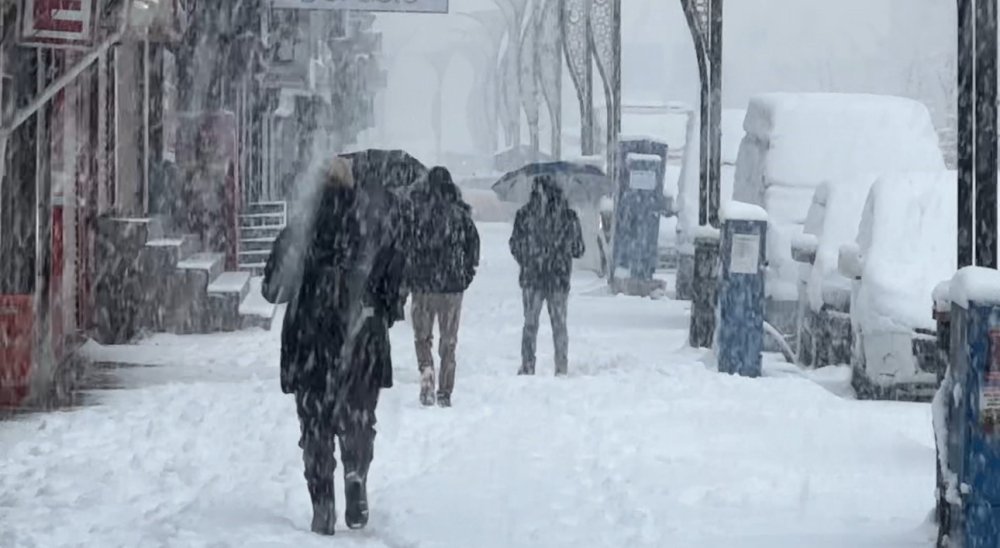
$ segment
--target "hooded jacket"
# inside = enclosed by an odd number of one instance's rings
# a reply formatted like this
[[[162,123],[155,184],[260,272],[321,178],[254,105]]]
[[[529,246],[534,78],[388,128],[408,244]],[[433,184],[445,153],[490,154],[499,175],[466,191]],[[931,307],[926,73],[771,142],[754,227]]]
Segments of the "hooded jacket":
[[[408,239],[406,285],[412,291],[418,293],[462,293],[469,287],[475,275],[480,256],[480,238],[471,214],[471,208],[462,200],[460,191],[446,169],[438,167],[430,171],[427,188],[416,191],[413,195],[414,219]]]
[[[531,200],[517,212],[512,235],[509,241],[511,253],[520,266],[519,282],[522,288],[549,291],[569,291],[573,259],[582,257],[585,250],[580,223],[577,214],[570,207],[556,183],[548,176],[535,177]]]
[[[266,266],[262,292],[269,301],[279,302],[288,297],[288,305],[282,330],[281,387],[285,393],[307,391],[325,393],[327,401],[336,404],[347,399],[344,394],[363,393],[393,385],[388,329],[394,321],[404,263],[399,243],[388,228],[389,212],[385,211],[386,202],[373,200],[369,193],[355,188],[350,173],[334,167],[320,193],[318,208],[310,227],[287,227],[276,241]]]

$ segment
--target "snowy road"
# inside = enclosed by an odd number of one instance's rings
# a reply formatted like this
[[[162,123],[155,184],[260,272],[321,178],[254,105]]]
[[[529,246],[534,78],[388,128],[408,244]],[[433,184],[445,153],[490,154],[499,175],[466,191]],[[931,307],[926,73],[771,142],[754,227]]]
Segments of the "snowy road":
[[[278,329],[211,336],[158,336],[137,347],[91,349],[96,358],[154,365],[120,372],[129,389],[101,393],[102,405],[0,423],[0,547],[117,546],[223,547],[310,546],[457,548],[555,547],[853,547],[932,546],[925,519],[933,506],[934,456],[929,405],[859,402],[839,398],[806,378],[772,367],[770,377],[750,381],[717,374],[705,367],[703,353],[686,348],[686,304],[606,296],[602,282],[580,275],[570,304],[571,374],[567,379],[552,378],[552,346],[547,326],[540,333],[539,377],[517,378],[521,309],[515,266],[506,251],[507,225],[482,225],[484,256],[481,272],[466,298],[459,348],[459,376],[452,409],[423,409],[417,404],[417,374],[408,324],[392,333],[398,386],[383,393],[376,457],[370,481],[373,518],[366,532],[341,532],[332,540],[309,534],[310,508],[302,474],[294,402],[278,390]]]

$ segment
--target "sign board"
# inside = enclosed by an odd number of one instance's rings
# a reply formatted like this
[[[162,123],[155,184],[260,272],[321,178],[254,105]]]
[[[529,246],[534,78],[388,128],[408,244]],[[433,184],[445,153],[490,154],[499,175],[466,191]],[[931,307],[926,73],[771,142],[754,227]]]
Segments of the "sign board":
[[[657,172],[646,170],[634,170],[630,172],[629,183],[629,188],[633,190],[656,190],[657,186]]]
[[[343,10],[381,12],[449,13],[449,0],[271,0],[272,8],[281,9]]]
[[[756,234],[737,234],[732,235],[732,246],[730,259],[730,274],[745,274],[754,275],[758,274],[760,246],[760,235]]]
[[[20,25],[20,41],[22,45],[58,48],[85,48],[93,45],[96,16],[96,0],[22,0],[22,5]]]

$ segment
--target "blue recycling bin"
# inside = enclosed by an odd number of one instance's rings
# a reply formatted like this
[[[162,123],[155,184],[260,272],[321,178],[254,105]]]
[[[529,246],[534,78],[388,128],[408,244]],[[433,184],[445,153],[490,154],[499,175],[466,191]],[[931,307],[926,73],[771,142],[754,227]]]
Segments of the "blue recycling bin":
[[[1000,545],[1000,272],[970,266],[960,271],[952,281],[951,364],[934,403],[934,419],[938,445],[939,487],[938,502],[939,546],[961,546],[965,548],[995,548]]]
[[[716,335],[718,368],[720,372],[750,377],[760,377],[762,370],[762,363],[765,284],[767,214],[760,207],[744,204],[730,203],[722,210],[723,224],[722,240],[720,250],[722,271],[719,283],[718,306]]]
[[[659,220],[664,210],[664,198],[663,191],[668,148],[666,144],[650,140],[624,140],[619,143],[617,169],[617,188],[613,245],[613,258],[614,266],[611,270],[612,279],[630,278],[637,280],[652,280],[658,261]]]

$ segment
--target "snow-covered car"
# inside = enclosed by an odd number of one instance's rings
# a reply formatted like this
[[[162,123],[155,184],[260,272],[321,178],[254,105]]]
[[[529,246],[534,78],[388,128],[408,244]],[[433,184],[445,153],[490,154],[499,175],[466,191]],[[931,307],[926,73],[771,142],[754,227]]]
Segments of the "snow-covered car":
[[[879,174],[864,173],[844,177],[822,183],[816,190],[803,227],[803,234],[792,241],[792,256],[799,264],[797,338],[798,362],[804,365],[815,366],[849,363],[851,354],[851,327],[850,316],[851,282],[838,271],[838,260],[840,247],[855,241],[868,194]]]
[[[938,138],[927,108],[919,102],[905,98],[858,94],[794,93],[770,93],[752,97],[743,126],[745,131],[736,162],[732,199],[764,207],[769,216],[767,251],[768,257],[766,317],[771,324],[791,338],[795,332],[799,281],[798,264],[791,258],[792,240],[801,234],[816,188],[823,182],[840,180],[861,173],[888,173],[900,171],[945,170],[945,165]]]
[[[871,188],[864,208],[856,242],[841,247],[838,259],[838,270],[852,281],[851,318],[853,337],[852,363],[854,386],[860,397],[930,397],[939,382],[944,369],[937,348],[934,293],[941,281],[950,279],[956,271],[957,230],[954,219],[957,206],[957,184],[955,171],[933,171],[889,174],[881,176]]]
[[[675,203],[676,217],[676,246],[678,258],[676,290],[678,299],[691,299],[692,284],[694,269],[694,239],[699,222],[700,152],[700,115],[696,112],[689,117],[687,142],[678,179],[678,185]],[[736,161],[741,140],[744,134],[743,125],[746,109],[723,109],[721,122],[722,134],[721,159],[721,201],[728,201],[732,195]]]

